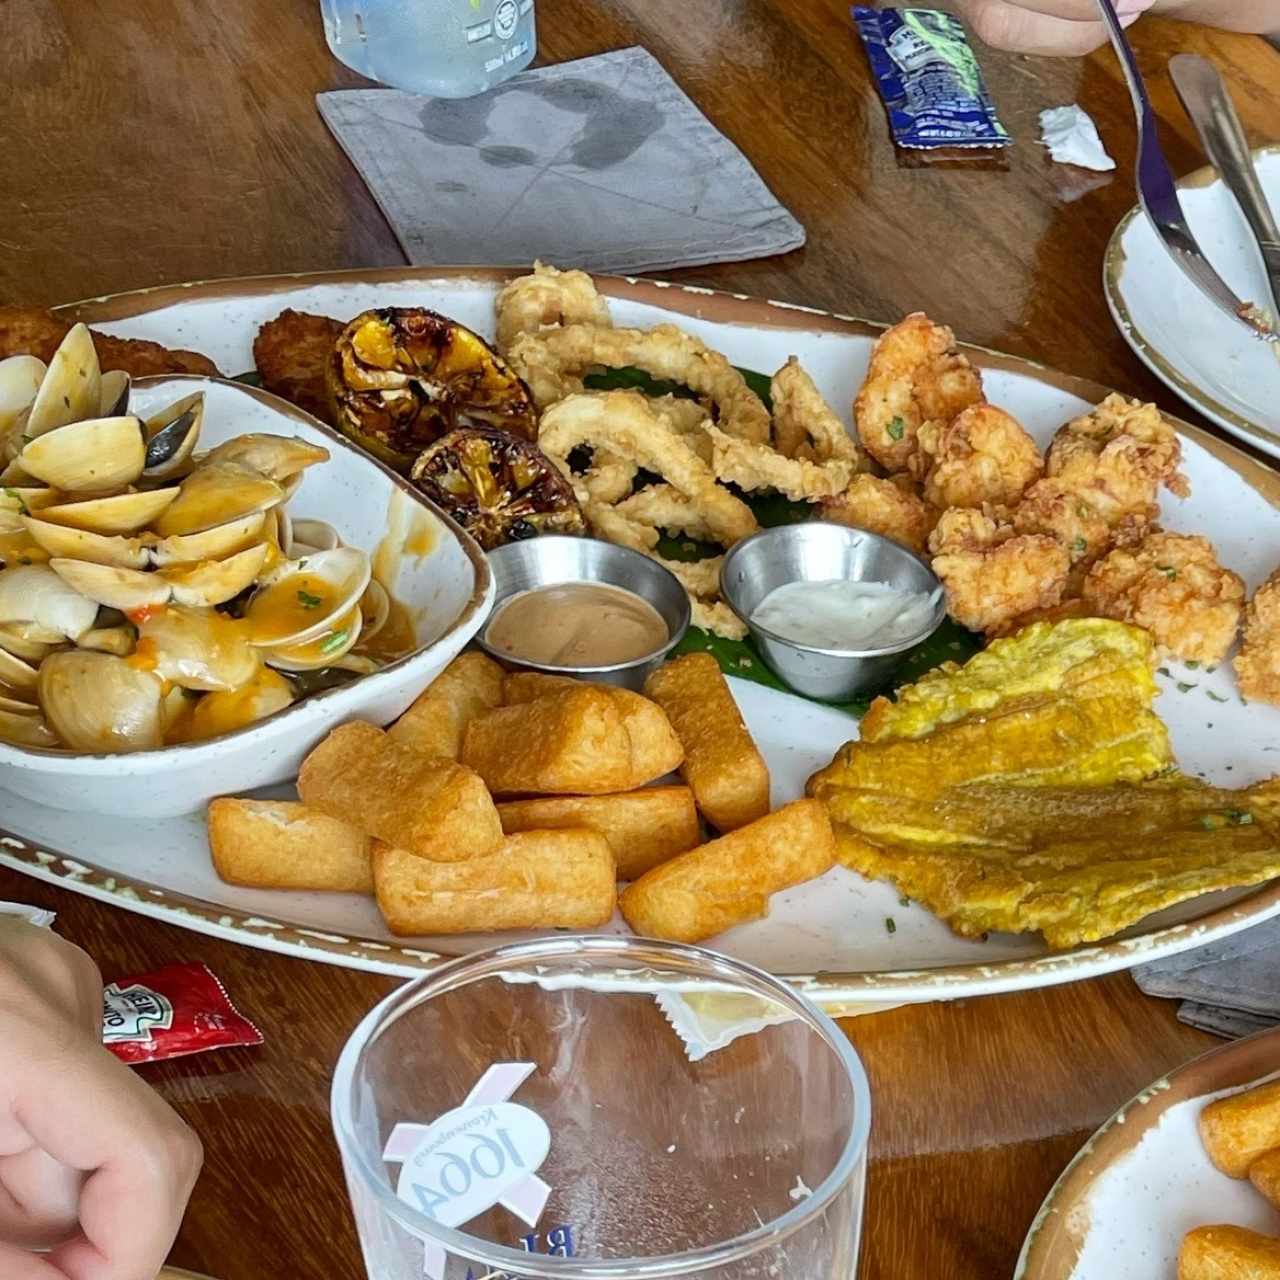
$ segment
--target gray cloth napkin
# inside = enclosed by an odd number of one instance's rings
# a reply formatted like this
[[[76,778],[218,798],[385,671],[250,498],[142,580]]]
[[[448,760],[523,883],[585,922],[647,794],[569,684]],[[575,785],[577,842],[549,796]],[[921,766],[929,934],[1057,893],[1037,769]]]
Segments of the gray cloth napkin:
[[[527,265],[536,258],[593,271],[627,273],[758,257],[787,251],[804,244],[804,229],[773,196],[740,151],[716,130],[647,50],[636,47],[517,75],[483,96],[461,100],[431,99],[389,89],[331,92],[316,96],[320,113],[365,180],[414,265]]]
[[[1140,988],[1149,995],[1180,999],[1179,1020],[1225,1038],[1237,1038],[1280,1024],[1280,917],[1205,946],[1134,968],[1133,975]]]

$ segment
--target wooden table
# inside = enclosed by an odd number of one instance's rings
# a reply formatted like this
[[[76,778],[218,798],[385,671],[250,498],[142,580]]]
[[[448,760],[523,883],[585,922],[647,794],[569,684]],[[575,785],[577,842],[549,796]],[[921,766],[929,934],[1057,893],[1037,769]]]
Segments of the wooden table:
[[[555,62],[635,43],[649,47],[809,229],[807,248],[780,258],[672,274],[689,281],[888,320],[922,306],[970,339],[1115,385],[1188,413],[1139,366],[1111,324],[1099,287],[1103,247],[1131,200],[1132,120],[1111,56],[1059,62],[982,52],[994,96],[1017,143],[1003,168],[942,169],[899,165],[842,0],[539,0],[542,58]],[[314,0],[95,0],[6,0],[5,182],[0,185],[0,298],[50,303],[181,279],[401,262],[397,245],[372,200],[320,122],[312,95],[361,82],[327,55]],[[1211,1045],[1121,976],[1019,995],[902,1009],[846,1024],[871,1074],[876,1106],[863,1264],[865,1280],[931,1277],[966,1280],[1008,1275],[1036,1206],[1087,1133],[1145,1083]],[[208,1161],[173,1261],[230,1280],[329,1280],[361,1271],[327,1116],[328,1076],[346,1035],[392,981],[240,948],[145,920],[0,872],[0,894],[56,908],[62,930],[92,952],[109,978],[188,958],[207,961],[266,1034],[266,1046],[148,1068],[147,1077],[204,1137]],[[1134,36],[1178,171],[1202,163],[1162,67],[1175,50],[1202,51],[1227,70],[1253,141],[1276,141],[1280,53],[1263,42],[1144,19]],[[1035,140],[1037,111],[1074,100],[1087,107],[1120,165],[1117,175],[1092,176],[1050,165]]]

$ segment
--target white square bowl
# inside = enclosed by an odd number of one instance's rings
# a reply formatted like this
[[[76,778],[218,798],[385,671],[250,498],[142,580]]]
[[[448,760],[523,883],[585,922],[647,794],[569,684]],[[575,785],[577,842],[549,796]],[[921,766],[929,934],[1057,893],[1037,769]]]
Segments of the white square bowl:
[[[331,523],[345,542],[373,553],[392,595],[410,613],[418,643],[416,650],[375,673],[313,695],[257,723],[213,739],[124,754],[94,754],[26,748],[0,742],[0,787],[45,805],[68,810],[141,817],[171,816],[200,810],[215,796],[244,792],[293,779],[305,754],[336,724],[359,718],[383,725],[396,718],[476,633],[492,607],[494,585],[484,553],[465,532],[398,475],[301,410],[270,394],[239,383],[193,375],[141,378],[134,383],[130,409],[145,416],[197,390],[205,393],[205,414],[200,451],[248,432],[297,436],[329,449],[330,461],[308,469],[288,508],[294,518],[317,518]]]

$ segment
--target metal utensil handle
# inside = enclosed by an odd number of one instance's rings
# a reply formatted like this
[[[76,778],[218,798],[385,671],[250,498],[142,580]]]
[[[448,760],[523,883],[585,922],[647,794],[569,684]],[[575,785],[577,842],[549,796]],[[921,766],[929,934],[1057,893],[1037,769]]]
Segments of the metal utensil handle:
[[[1204,57],[1193,54],[1179,54],[1170,59],[1169,68],[1177,92],[1200,137],[1209,159],[1236,200],[1259,241],[1271,245],[1280,253],[1280,230],[1259,181],[1237,112],[1220,72]]]

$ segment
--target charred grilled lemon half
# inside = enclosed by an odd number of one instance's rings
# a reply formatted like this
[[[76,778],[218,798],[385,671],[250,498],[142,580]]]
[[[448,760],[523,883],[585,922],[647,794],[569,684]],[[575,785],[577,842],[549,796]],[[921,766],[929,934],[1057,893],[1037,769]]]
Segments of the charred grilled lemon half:
[[[536,446],[505,431],[483,428],[460,428],[447,434],[420,454],[410,471],[412,480],[425,495],[450,514],[488,551],[509,542],[547,533],[583,535],[586,524],[569,482]]]
[[[490,426],[530,440],[536,438],[537,412],[528,388],[488,344],[470,329],[425,308],[382,308],[361,313],[344,328],[333,348],[325,375],[335,425],[356,443],[405,474],[423,449],[457,427]]]

